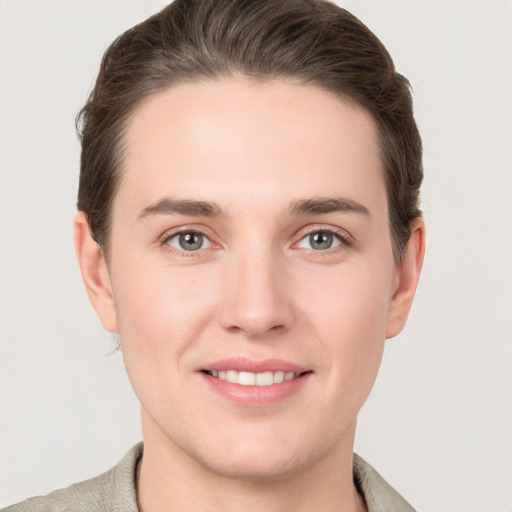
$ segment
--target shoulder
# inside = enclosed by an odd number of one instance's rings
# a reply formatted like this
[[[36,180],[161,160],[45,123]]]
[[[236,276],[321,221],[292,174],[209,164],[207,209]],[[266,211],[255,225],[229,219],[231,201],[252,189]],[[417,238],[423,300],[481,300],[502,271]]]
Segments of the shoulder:
[[[356,454],[354,454],[353,469],[355,482],[364,498],[369,512],[415,512],[415,510],[394,488],[390,486],[378,472],[369,464]]]
[[[101,512],[109,510],[122,510],[128,512],[137,512],[135,485],[135,472],[142,453],[142,442],[131,449],[117,465],[108,471],[96,477],[70,486],[64,489],[57,490],[45,496],[34,497],[15,505],[5,508],[2,512],[62,512],[66,511],[81,512]]]

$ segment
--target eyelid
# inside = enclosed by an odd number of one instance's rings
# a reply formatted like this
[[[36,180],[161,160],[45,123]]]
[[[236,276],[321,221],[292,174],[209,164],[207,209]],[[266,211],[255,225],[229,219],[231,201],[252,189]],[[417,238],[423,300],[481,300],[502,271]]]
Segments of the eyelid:
[[[183,232],[179,232],[171,235],[165,240],[165,244],[179,251],[183,250],[186,252],[198,252],[201,250],[206,249],[212,246],[211,240],[205,235],[201,233],[192,231],[187,231]],[[179,247],[181,240],[180,240],[183,235],[191,235],[195,236],[200,237],[202,243],[200,248],[188,251]],[[175,245],[175,239],[177,242],[178,246]]]
[[[163,232],[157,239],[157,244],[166,250],[176,253],[182,253],[188,256],[200,253],[208,249],[215,249],[221,245],[214,240],[215,237],[210,234],[210,230],[203,226],[191,225],[181,225],[169,229]],[[183,233],[194,233],[199,234],[206,238],[210,243],[209,247],[195,251],[183,251],[168,244],[168,240]]]
[[[317,251],[313,250],[314,252],[327,254],[340,248],[345,248],[353,246],[355,241],[352,235],[344,229],[335,226],[322,224],[317,224],[313,225],[309,225],[300,229],[293,237],[293,241],[290,246],[293,247],[306,237],[316,232],[322,232],[329,233],[337,237],[342,243],[331,249],[327,249],[323,251]],[[170,251],[184,253],[188,256],[203,252],[206,249],[201,249],[197,251],[181,251],[165,243],[172,237],[187,232],[202,234],[212,244],[207,249],[216,249],[223,246],[210,234],[211,230],[204,226],[185,224],[187,225],[176,226],[165,231],[157,238],[157,244]]]
[[[292,247],[295,246],[305,238],[311,234],[321,232],[328,233],[338,238],[342,243],[330,249],[327,249],[323,251],[314,251],[317,252],[328,253],[334,251],[340,247],[350,247],[354,244],[354,240],[351,234],[339,227],[316,224],[318,225],[309,226],[300,230],[294,238],[296,240],[292,243]]]

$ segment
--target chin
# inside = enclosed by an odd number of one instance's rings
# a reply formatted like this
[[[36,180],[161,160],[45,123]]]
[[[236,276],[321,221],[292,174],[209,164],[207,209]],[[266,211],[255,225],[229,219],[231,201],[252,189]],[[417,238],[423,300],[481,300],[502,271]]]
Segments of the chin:
[[[284,454],[271,454],[260,451],[259,454],[253,453],[251,449],[249,453],[235,453],[227,454],[220,459],[215,457],[209,458],[204,455],[197,461],[207,470],[221,477],[238,480],[255,481],[270,481],[284,479],[294,474],[299,472],[306,466],[308,462],[303,453]]]
[[[230,479],[258,481],[280,480],[299,473],[306,468],[308,468],[332,449],[333,440],[324,438],[320,444],[318,439],[308,439],[307,432],[291,431],[289,423],[284,430],[252,427],[241,432],[226,432],[212,439],[208,439],[202,446],[189,446],[188,455],[193,457],[202,467],[215,474]]]

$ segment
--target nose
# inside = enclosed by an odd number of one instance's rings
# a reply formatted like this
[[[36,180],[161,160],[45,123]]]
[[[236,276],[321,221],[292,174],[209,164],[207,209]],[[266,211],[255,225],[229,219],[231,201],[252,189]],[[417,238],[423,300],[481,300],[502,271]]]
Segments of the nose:
[[[289,329],[293,321],[293,310],[291,302],[291,289],[287,286],[288,282],[285,262],[277,255],[273,255],[271,250],[260,251],[256,254],[247,252],[234,256],[224,275],[220,316],[220,320],[223,327],[230,332],[244,335],[252,339],[268,339]]]

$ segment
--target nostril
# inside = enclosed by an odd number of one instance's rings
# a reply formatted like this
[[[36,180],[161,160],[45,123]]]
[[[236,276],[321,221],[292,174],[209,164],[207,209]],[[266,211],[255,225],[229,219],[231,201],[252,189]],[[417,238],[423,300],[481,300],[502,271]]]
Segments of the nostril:
[[[282,324],[273,326],[267,328],[263,326],[252,323],[244,326],[232,325],[226,328],[227,331],[233,334],[246,334],[251,337],[264,337],[269,335],[276,335],[286,330],[286,326]]]

